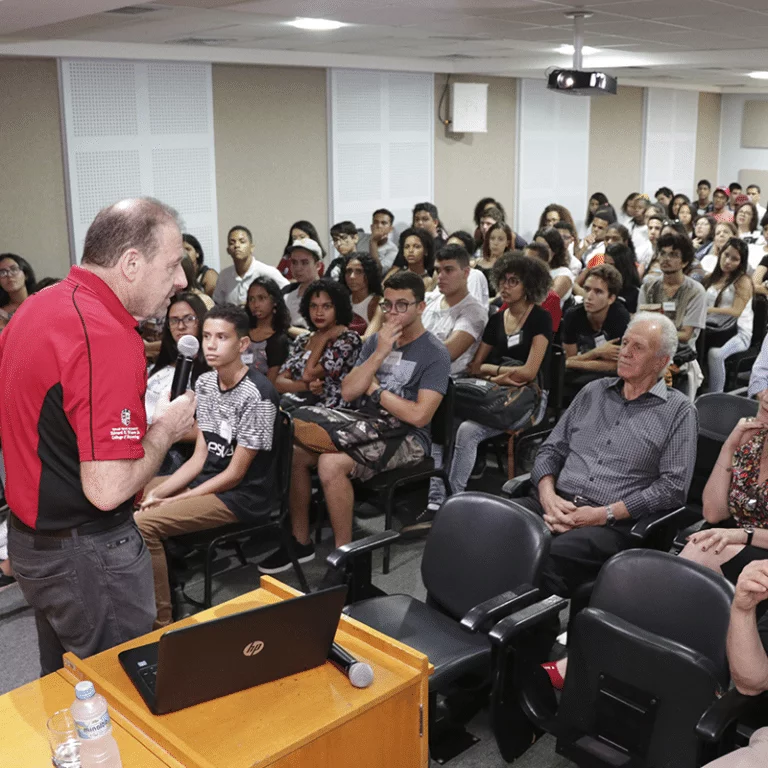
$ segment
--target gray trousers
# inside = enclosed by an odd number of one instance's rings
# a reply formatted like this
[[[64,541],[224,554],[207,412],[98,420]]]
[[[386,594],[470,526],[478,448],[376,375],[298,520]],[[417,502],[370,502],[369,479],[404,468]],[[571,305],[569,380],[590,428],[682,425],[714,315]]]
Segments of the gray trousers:
[[[62,667],[62,654],[68,651],[85,658],[151,631],[155,615],[154,588],[150,556],[139,531],[132,520],[110,530],[95,534],[59,539],[21,531],[9,524],[9,553],[13,570],[24,596],[35,611],[42,675],[48,674]]]

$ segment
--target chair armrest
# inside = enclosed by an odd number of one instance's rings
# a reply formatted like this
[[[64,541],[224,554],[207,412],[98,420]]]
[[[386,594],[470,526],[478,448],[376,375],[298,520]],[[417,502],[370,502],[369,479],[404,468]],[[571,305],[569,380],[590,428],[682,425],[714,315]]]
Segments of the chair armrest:
[[[508,480],[503,486],[502,493],[511,498],[520,498],[528,495],[532,487],[532,483],[530,473],[525,473]]]
[[[742,387],[733,390],[729,390],[728,394],[736,396],[740,396],[744,397],[749,398],[748,391],[748,387]]]
[[[375,534],[339,547],[328,555],[326,559],[327,563],[336,569],[344,568],[348,561],[352,560],[356,557],[384,547],[396,541],[400,538],[400,534],[396,531],[392,530],[387,530],[380,533]]]
[[[750,696],[741,693],[733,687],[722,697],[714,701],[701,717],[696,727],[696,733],[699,738],[710,743],[716,743],[720,741],[729,725],[742,716],[757,708],[764,710],[768,699],[768,695]]]
[[[651,535],[682,517],[686,511],[686,507],[684,506],[678,508],[664,511],[645,516],[636,522],[629,533],[635,544],[641,543],[649,539]]]
[[[491,621],[495,623],[501,619],[517,611],[530,605],[540,598],[540,593],[539,589],[527,584],[519,587],[515,590],[498,595],[475,606],[467,612],[461,621],[461,626],[471,632],[478,632],[481,627]]]
[[[523,632],[531,629],[558,615],[569,602],[555,594],[535,604],[527,607],[501,620],[489,633],[489,638],[494,644],[505,647]]]

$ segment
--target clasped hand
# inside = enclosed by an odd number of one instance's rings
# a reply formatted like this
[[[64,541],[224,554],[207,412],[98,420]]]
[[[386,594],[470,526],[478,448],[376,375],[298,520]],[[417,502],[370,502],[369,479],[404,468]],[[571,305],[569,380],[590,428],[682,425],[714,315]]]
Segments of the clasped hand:
[[[581,506],[577,507],[574,503],[556,495],[554,495],[541,503],[544,508],[543,519],[551,533],[563,533],[576,528],[603,525],[607,516],[604,507]]]

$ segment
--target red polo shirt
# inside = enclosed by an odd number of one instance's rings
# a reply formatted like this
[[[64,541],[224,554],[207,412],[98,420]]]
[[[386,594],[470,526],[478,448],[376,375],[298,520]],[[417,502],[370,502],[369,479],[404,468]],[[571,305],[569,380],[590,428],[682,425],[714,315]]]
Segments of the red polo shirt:
[[[147,431],[144,398],[146,387],[146,364],[143,344],[135,322],[106,283],[93,273],[75,266],[64,281],[26,299],[0,336],[0,436],[7,477],[5,495],[12,512],[28,526],[41,530],[55,530],[75,526],[104,516],[83,494],[79,462],[143,458],[142,439]],[[134,499],[130,497],[114,511],[129,509]]]

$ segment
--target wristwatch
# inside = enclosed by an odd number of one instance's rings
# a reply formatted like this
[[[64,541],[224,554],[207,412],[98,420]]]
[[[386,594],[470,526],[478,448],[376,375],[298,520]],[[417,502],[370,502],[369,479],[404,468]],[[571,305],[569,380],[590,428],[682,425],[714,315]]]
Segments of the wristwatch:
[[[746,546],[750,546],[752,542],[754,534],[754,527],[750,526],[743,529],[747,534]]]
[[[370,396],[370,401],[377,406],[380,406],[381,397],[384,390],[379,386]]]
[[[606,517],[605,526],[611,526],[615,523],[615,518],[611,504],[605,506],[606,513]]]

